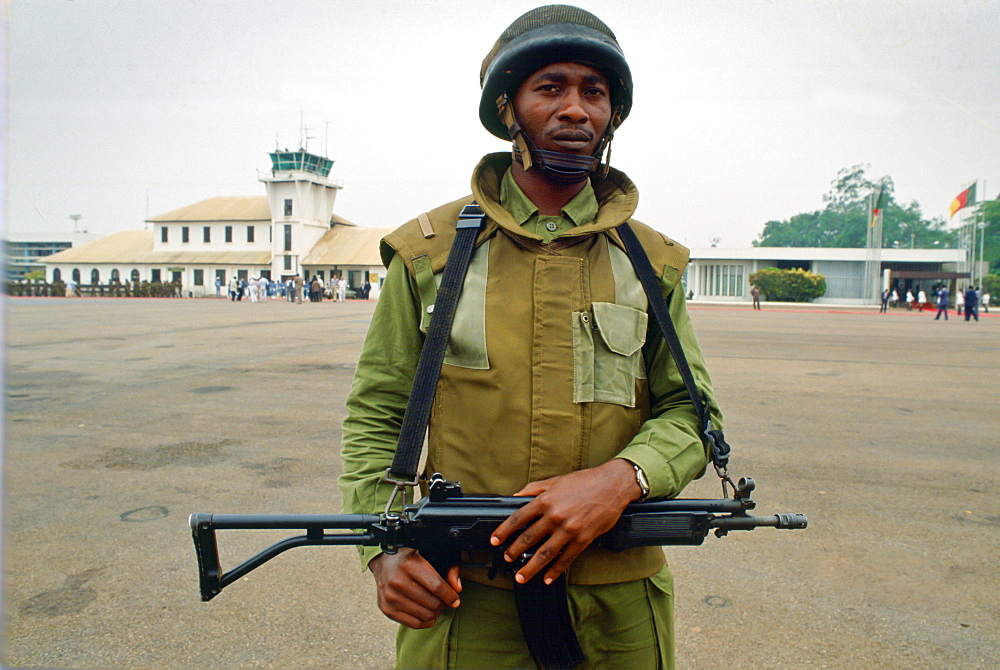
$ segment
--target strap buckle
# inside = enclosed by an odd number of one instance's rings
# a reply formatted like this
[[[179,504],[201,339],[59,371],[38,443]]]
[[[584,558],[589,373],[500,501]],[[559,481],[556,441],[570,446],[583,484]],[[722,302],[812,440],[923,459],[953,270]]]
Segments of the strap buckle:
[[[735,492],[740,489],[728,473],[727,469],[731,448],[725,440],[723,432],[713,428],[710,421],[703,432],[710,446],[713,465],[718,475],[722,481],[723,497],[728,499],[729,495],[727,485],[731,485]]]
[[[485,216],[485,211],[475,202],[468,205],[464,206],[456,225],[456,229],[471,228],[478,228],[482,225],[482,220]]]
[[[401,496],[401,507],[405,508],[407,504],[407,489],[415,487],[418,483],[418,476],[415,474],[412,480],[401,480],[394,477],[391,472],[392,467],[386,469],[385,475],[382,481],[395,485],[392,493],[385,507],[384,513],[387,515],[391,514],[392,507],[397,497]]]

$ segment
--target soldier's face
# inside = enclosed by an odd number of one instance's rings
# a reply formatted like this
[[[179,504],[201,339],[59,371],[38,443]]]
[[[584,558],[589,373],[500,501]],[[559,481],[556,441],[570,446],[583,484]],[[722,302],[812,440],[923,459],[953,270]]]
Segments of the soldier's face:
[[[607,79],[597,70],[589,66],[570,62],[548,64],[533,73],[521,84],[514,98],[515,115],[522,128],[540,149],[579,155],[591,155],[596,149],[609,123],[611,112],[610,89]]]

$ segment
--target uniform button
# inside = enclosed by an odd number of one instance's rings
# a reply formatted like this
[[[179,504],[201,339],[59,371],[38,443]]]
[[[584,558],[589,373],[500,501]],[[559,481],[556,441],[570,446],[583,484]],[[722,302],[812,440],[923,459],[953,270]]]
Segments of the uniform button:
[[[428,314],[432,314],[434,310],[434,305],[432,304],[433,305],[429,305],[426,310]]]
[[[554,232],[558,229],[558,225],[555,221],[551,221],[545,224],[545,228],[550,232]]]

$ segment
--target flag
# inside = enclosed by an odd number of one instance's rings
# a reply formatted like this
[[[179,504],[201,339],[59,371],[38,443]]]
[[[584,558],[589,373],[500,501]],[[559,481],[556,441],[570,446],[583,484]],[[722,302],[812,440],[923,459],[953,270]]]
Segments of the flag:
[[[880,184],[877,193],[873,192],[873,201],[874,205],[872,210],[870,227],[875,227],[879,214],[884,210],[888,203],[888,192],[884,184]]]
[[[951,202],[950,209],[950,217],[953,217],[956,212],[968,206],[975,204],[976,200],[976,181],[972,185],[963,191]]]

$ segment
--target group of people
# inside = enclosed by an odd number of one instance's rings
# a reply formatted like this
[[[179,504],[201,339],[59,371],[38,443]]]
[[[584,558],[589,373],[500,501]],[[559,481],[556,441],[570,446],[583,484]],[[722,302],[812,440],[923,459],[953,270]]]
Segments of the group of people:
[[[978,322],[979,307],[981,303],[987,313],[991,295],[987,292],[982,294],[978,287],[968,286],[964,292],[959,291],[956,298],[956,311],[959,316],[964,313],[966,322],[973,318]],[[934,320],[939,320],[942,314],[947,321],[950,305],[950,292],[947,286],[942,286],[937,292],[937,313]]]
[[[327,288],[316,274],[311,281],[307,281],[297,274],[283,281],[275,281],[265,277],[238,278],[234,277],[228,282],[228,296],[231,301],[242,301],[244,297],[255,303],[272,299],[282,299],[299,303],[305,300],[312,302],[321,302],[328,288],[332,299],[338,302],[343,302],[347,299],[348,283],[344,277],[331,277]],[[372,285],[367,281],[356,292],[356,296],[361,299],[368,299]],[[217,280],[215,293],[219,296],[221,289],[221,282]]]
[[[981,291],[979,287],[968,286],[965,290],[957,293],[955,304],[957,315],[965,314],[966,320],[974,319],[978,321],[979,308],[988,313],[991,296],[988,292]],[[932,288],[937,310],[936,321],[943,313],[946,321],[948,317],[947,311],[951,306],[951,298],[950,291],[947,286],[943,285]],[[918,286],[914,289],[907,289],[905,296],[905,303],[908,311],[917,308],[920,312],[924,311],[924,307],[929,305],[927,293]],[[885,289],[882,294],[880,312],[886,312],[888,306],[895,307],[899,302],[899,295],[896,289]]]

